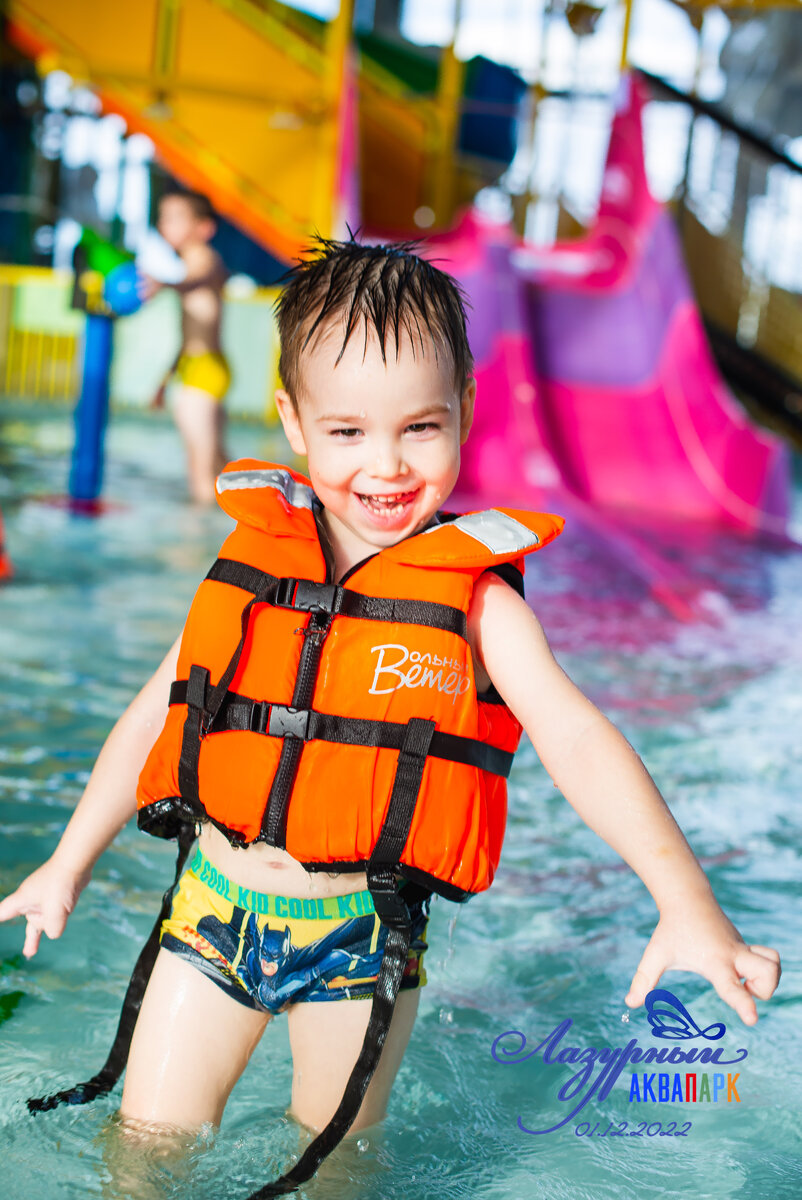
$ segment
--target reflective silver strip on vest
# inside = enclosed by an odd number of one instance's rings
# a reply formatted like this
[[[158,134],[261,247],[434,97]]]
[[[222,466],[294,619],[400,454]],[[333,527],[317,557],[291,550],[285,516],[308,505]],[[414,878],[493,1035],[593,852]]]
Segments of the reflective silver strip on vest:
[[[487,548],[492,554],[497,555],[522,552],[541,543],[536,533],[512,517],[497,510],[489,510],[484,512],[460,516],[455,520],[424,532],[431,533],[443,528],[458,528]]]
[[[312,510],[315,506],[316,498],[312,488],[298,482],[286,471],[262,469],[253,469],[227,472],[218,476],[216,483],[218,493],[230,490],[239,490],[257,488],[273,488],[281,492],[290,505],[297,508],[304,508]]]

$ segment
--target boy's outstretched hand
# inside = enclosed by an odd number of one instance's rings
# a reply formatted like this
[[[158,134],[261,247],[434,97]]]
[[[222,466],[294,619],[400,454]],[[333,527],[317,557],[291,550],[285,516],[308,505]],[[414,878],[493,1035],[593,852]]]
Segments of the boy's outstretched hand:
[[[163,289],[164,285],[150,276],[140,272],[138,279],[137,293],[142,302],[146,302],[152,299],[157,293]]]
[[[24,915],[27,923],[23,951],[25,957],[30,958],[36,955],[43,931],[51,940],[60,937],[80,895],[90,878],[90,872],[80,875],[64,869],[51,858],[24,880],[16,890],[0,902],[0,923]]]
[[[759,1020],[753,996],[767,1001],[777,988],[781,972],[780,955],[771,947],[747,944],[713,899],[706,905],[662,915],[637,968],[624,1003],[633,1008],[643,1004],[647,993],[657,986],[663,972],[670,969],[691,971],[704,977],[711,983],[720,997],[733,1008],[746,1025],[753,1025]]]

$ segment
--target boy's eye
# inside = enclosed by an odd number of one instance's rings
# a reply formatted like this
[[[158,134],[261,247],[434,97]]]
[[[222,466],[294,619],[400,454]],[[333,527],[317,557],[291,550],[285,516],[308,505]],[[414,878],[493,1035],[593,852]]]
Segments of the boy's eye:
[[[357,428],[334,428],[329,431],[332,436],[350,439],[355,437],[361,433],[361,430]]]
[[[439,429],[439,425],[435,422],[417,422],[407,426],[407,431],[414,433],[421,433]]]

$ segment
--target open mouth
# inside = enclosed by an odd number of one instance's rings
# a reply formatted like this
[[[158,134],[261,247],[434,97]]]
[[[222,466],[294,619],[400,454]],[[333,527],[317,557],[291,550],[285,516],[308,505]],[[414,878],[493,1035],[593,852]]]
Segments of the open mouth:
[[[407,510],[418,494],[418,489],[411,491],[389,495],[371,495],[359,494],[358,497],[363,506],[374,515],[382,517],[400,516]]]

